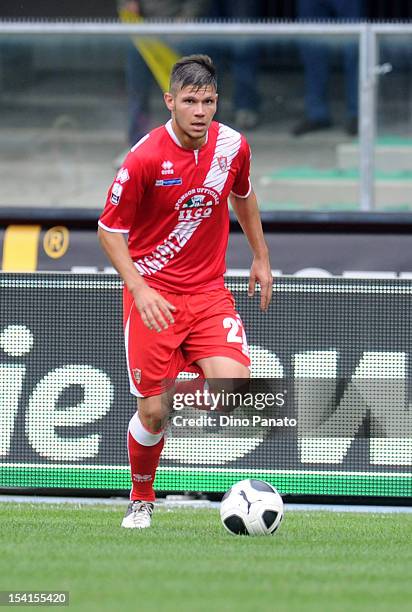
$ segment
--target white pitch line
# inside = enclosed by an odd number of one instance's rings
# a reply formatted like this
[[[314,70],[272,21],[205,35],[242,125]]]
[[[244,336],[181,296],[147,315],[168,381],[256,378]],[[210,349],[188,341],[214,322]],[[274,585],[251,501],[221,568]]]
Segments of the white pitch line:
[[[129,499],[125,497],[111,498],[65,497],[55,496],[1,495],[0,496],[0,503],[58,504],[59,505],[65,504],[78,505],[90,505],[123,506],[128,503]],[[285,506],[285,512],[292,512],[299,511],[303,512],[312,511],[317,511],[365,513],[412,513],[412,506],[392,506],[333,504],[307,504],[287,503]],[[220,507],[220,503],[206,500],[185,499],[183,495],[181,499],[160,499],[156,501],[156,505],[167,509],[180,508],[202,509],[206,508],[211,509],[216,509]]]
[[[342,512],[367,513],[412,513],[412,506],[393,506],[361,505],[318,504],[285,504],[286,511],[319,511]]]

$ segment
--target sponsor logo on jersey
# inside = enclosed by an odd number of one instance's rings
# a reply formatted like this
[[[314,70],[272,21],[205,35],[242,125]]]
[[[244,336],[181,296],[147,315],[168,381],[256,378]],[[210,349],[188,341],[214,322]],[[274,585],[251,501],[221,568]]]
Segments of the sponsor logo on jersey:
[[[226,156],[218,156],[217,159],[218,164],[221,171],[223,172],[227,172],[228,167],[227,158]]]
[[[134,368],[133,371],[133,375],[137,383],[140,384],[141,380],[141,377],[142,373],[140,369],[136,368]]]
[[[113,205],[118,205],[123,189],[122,184],[121,186],[118,182],[114,183],[112,188],[110,200]]]
[[[192,208],[201,207],[206,205],[205,200],[206,195],[193,195],[195,196],[191,197],[188,201],[183,204],[182,208]]]
[[[165,160],[161,165],[162,171],[161,169],[161,174],[164,175],[170,174],[174,174],[173,164],[171,161],[167,160]]]
[[[175,205],[175,209],[178,210],[185,208],[212,207],[210,206],[218,205],[220,200],[219,195],[215,190],[203,187],[197,187],[199,188],[194,188],[184,193],[177,201]]]
[[[156,180],[155,185],[156,186],[166,186],[181,185],[183,181],[182,182],[182,178],[175,178],[171,179],[160,179]]]
[[[120,183],[121,184],[123,184],[130,179],[130,177],[127,168],[121,167],[123,168],[120,168],[116,176],[116,181]]]
[[[205,218],[209,218],[212,214],[214,206],[219,204],[219,195],[212,189],[203,187],[199,187],[190,190],[181,196],[175,205],[175,209],[180,211],[179,213],[178,220],[181,221],[188,222]]]

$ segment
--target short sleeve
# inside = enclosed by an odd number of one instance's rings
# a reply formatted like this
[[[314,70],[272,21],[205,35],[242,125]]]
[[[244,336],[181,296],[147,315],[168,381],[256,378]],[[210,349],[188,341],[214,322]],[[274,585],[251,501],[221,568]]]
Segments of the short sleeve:
[[[251,151],[248,143],[242,135],[242,140],[240,150],[238,156],[238,167],[236,177],[232,189],[233,196],[234,195],[241,198],[247,198],[251,192],[250,169]]]
[[[142,163],[130,153],[129,153],[125,160],[123,165],[118,171],[108,191],[105,207],[98,221],[99,226],[106,230],[113,232],[128,233],[130,229],[138,207],[141,201],[144,190],[144,177]]]

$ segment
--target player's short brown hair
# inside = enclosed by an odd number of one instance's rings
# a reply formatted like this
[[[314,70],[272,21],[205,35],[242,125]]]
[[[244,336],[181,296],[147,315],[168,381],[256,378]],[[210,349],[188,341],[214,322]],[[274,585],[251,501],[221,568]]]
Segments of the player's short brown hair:
[[[216,69],[210,57],[206,55],[198,54],[183,57],[177,62],[173,66],[170,79],[170,90],[173,94],[178,89],[182,89],[187,86],[193,86],[196,90],[210,86],[217,90],[217,82]]]

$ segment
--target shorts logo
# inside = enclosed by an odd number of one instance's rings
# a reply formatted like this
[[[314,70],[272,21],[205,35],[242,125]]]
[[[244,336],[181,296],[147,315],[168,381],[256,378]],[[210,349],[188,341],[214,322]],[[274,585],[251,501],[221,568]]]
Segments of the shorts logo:
[[[132,369],[133,375],[138,385],[141,381],[141,376],[142,374],[140,369],[136,368]]]
[[[218,156],[217,159],[219,167],[222,172],[226,172],[227,170],[227,157],[225,156]]]
[[[116,181],[120,183],[121,184],[123,184],[130,179],[130,177],[127,168],[121,167],[123,168],[120,168],[116,176]]]
[[[162,171],[161,169],[161,174],[164,175],[170,174],[174,174],[173,163],[168,160],[165,160],[161,165]]]
[[[110,200],[113,205],[118,205],[120,200],[123,189],[122,184],[121,186],[118,182],[114,183],[112,188]]]

